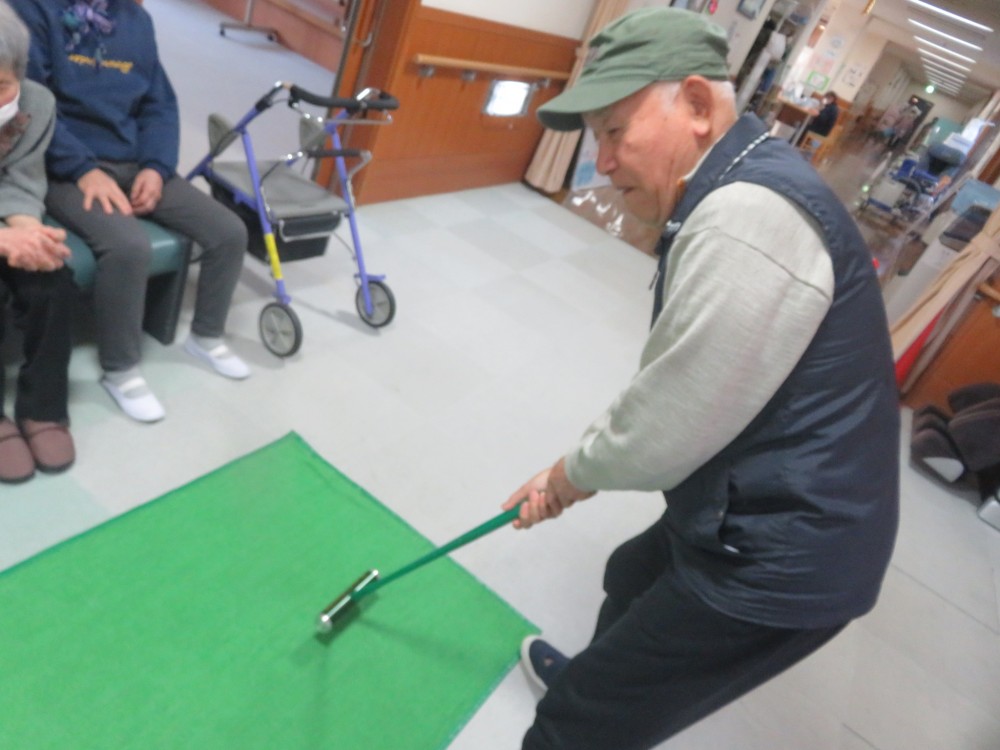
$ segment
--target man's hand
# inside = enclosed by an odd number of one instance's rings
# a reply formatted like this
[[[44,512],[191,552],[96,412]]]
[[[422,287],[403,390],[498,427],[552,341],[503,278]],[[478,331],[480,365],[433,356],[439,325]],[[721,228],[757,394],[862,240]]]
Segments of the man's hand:
[[[140,171],[134,180],[129,197],[134,214],[139,216],[151,213],[158,204],[162,196],[163,182],[162,176],[155,170],[146,167]]]
[[[564,461],[561,457],[553,466],[541,472],[519,488],[503,505],[503,509],[511,509],[524,500],[518,519],[513,522],[514,527],[526,529],[544,520],[557,517],[567,508],[576,502],[593,496],[596,492],[581,490],[571,483],[565,473]]]
[[[64,230],[37,224],[33,226],[20,226],[0,228],[0,256],[5,257],[10,267],[28,271],[53,271],[63,266],[65,259],[70,258],[71,252],[64,242],[66,234]]]
[[[83,210],[90,211],[96,200],[106,214],[112,214],[116,210],[125,215],[132,215],[133,211],[131,203],[114,179],[98,168],[94,168],[85,174],[77,180],[77,185],[83,194]]]

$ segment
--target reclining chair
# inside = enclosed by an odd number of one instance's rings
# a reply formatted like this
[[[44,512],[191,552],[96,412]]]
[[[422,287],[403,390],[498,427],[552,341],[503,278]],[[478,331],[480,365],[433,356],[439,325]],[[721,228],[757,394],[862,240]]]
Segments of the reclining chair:
[[[996,497],[1000,489],[1000,383],[980,383],[959,388],[950,393],[947,399],[951,414],[929,404],[914,412],[911,436],[911,456],[914,461],[949,483],[961,482],[977,488],[984,503],[980,510],[980,517],[1000,529],[1000,498]]]

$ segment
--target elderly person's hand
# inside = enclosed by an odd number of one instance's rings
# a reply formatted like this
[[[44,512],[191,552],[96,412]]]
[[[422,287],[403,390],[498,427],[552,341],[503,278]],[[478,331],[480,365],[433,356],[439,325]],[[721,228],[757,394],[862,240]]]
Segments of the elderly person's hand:
[[[52,271],[62,267],[71,253],[68,247],[64,244],[65,231],[40,224],[0,227],[0,256],[5,257],[10,267],[28,271]]]
[[[145,168],[140,171],[134,180],[129,197],[134,214],[139,216],[148,214],[153,211],[162,197],[163,179],[158,172],[150,168]]]
[[[95,201],[99,203],[105,213],[110,214],[116,210],[125,215],[132,215],[133,211],[132,206],[129,200],[113,178],[99,168],[94,168],[86,173],[77,180],[77,185],[84,195],[83,206],[85,211],[90,211]]]
[[[513,522],[515,528],[527,529],[541,521],[557,517],[567,508],[576,502],[593,496],[595,492],[582,490],[573,485],[566,475],[564,461],[561,457],[553,466],[542,471],[514,492],[503,505],[503,509],[511,509],[524,500],[518,519]]]

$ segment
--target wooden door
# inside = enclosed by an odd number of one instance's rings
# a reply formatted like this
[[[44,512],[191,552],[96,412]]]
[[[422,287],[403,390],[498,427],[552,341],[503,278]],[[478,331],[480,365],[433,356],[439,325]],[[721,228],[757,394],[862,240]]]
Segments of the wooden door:
[[[987,381],[1000,382],[1000,317],[994,316],[994,308],[1000,309],[1000,303],[980,294],[966,317],[954,331],[931,365],[915,382],[905,397],[904,402],[913,409],[930,403],[947,410],[947,394],[961,386]],[[989,286],[1000,294],[1000,275],[995,275]]]

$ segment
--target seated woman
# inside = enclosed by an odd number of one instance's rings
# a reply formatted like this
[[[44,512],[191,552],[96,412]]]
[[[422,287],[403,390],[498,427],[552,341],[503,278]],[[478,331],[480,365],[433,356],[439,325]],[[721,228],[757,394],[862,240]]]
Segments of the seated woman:
[[[241,379],[251,374],[247,366],[223,341],[226,318],[246,251],[247,231],[240,218],[176,174],[179,145],[179,116],[176,97],[158,57],[152,21],[142,6],[129,0],[10,0],[32,33],[28,76],[51,89],[57,100],[57,124],[46,162],[50,185],[46,203],[48,213],[85,240],[98,259],[94,291],[98,354],[103,373],[101,384],[129,417],[142,422],[155,422],[166,413],[140,373],[143,314],[151,246],[136,217],[142,216],[190,238],[202,248],[194,316],[184,350],[226,378]]]
[[[818,110],[808,126],[807,131],[823,137],[828,136],[836,124],[840,112],[836,95],[830,91],[823,95],[822,104],[822,108]]]
[[[4,368],[0,365],[0,482],[13,483],[30,479],[37,469],[48,472],[62,471],[72,464],[76,453],[68,428],[68,367],[71,346],[70,327],[73,290],[71,275],[64,262],[71,252],[63,243],[66,233],[40,224],[46,187],[43,155],[52,135],[54,120],[54,97],[42,87],[23,78],[27,64],[29,33],[10,7],[0,0],[0,338],[4,334],[6,298],[13,298],[14,322],[23,333],[23,362],[20,368],[14,410],[15,422],[3,415]]]

